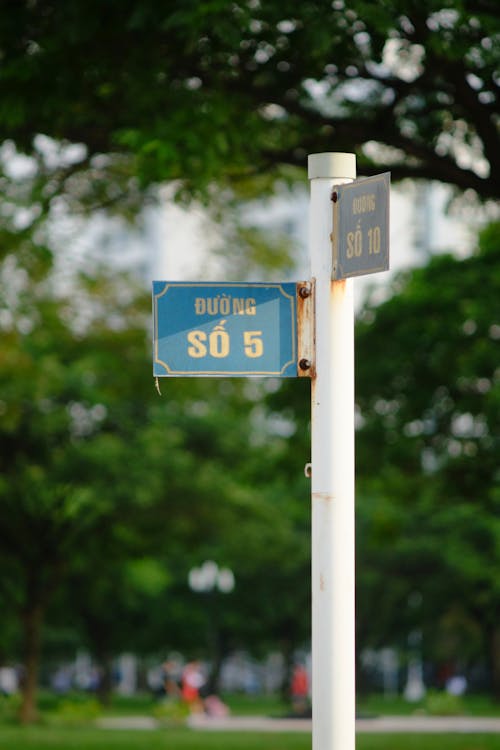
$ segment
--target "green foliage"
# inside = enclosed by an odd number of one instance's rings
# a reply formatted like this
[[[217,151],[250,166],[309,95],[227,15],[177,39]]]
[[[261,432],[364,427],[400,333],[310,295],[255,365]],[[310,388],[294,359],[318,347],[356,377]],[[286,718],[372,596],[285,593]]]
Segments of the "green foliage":
[[[425,701],[425,709],[430,715],[443,716],[459,716],[464,714],[464,702],[460,696],[453,695],[445,691],[430,691],[426,694]]]
[[[5,724],[16,723],[18,719],[19,711],[21,704],[21,697],[19,694],[5,695],[1,694],[0,697],[0,723]]]
[[[181,3],[153,0],[125,0],[103,3],[78,0],[69,5],[49,0],[42,5],[24,1],[12,4],[0,23],[0,46],[3,61],[0,76],[0,140],[12,139],[22,151],[31,152],[40,132],[63,144],[80,143],[85,147],[79,159],[51,171],[45,201],[61,192],[83,203],[126,206],[147,184],[176,180],[180,195],[200,194],[209,200],[212,184],[234,184],[268,173],[276,177],[298,166],[303,169],[307,153],[333,150],[357,151],[362,173],[392,169],[393,178],[418,177],[442,180],[465,190],[471,187],[484,197],[499,197],[496,164],[498,151],[497,112],[498,16],[491,4],[472,1],[410,3],[399,0],[384,0],[375,6],[363,0],[327,4],[311,0],[289,11],[279,2],[252,4],[227,2]]]
[[[68,726],[75,727],[84,726],[94,722],[102,713],[102,708],[96,698],[90,697],[80,697],[79,699],[69,698],[62,700],[58,705],[56,711],[52,712],[48,718],[48,723],[52,726]]]
[[[216,603],[224,646],[284,644],[289,649],[307,639],[309,628],[309,512],[303,466],[308,459],[308,383],[288,383],[277,389],[232,382],[169,383],[159,400],[149,378],[148,299],[126,277],[81,276],[71,297],[58,294],[49,275],[53,257],[45,216],[63,207],[70,212],[114,207],[132,217],[156,181],[175,181],[180,198],[196,195],[213,204],[220,217],[235,198],[270,192],[277,179],[289,185],[300,178],[308,151],[357,150],[361,173],[391,168],[394,178],[413,176],[440,179],[488,198],[498,196],[495,114],[498,19],[487,4],[457,2],[444,11],[438,3],[302,3],[290,16],[283,4],[173,3],[146,1],[48,3],[14,2],[0,20],[1,229],[0,372],[0,502],[5,522],[0,529],[1,601],[7,614],[0,643],[6,651],[18,644],[14,616],[35,604],[58,626],[71,615],[73,628],[104,664],[121,648],[202,647],[212,613],[185,585],[190,567],[211,556],[235,570],[237,589]],[[484,562],[499,555],[497,455],[498,390],[493,381],[498,324],[489,314],[498,301],[498,226],[483,234],[481,254],[461,263],[445,257],[396,282],[393,298],[378,308],[368,305],[358,328],[358,393],[363,425],[359,432],[360,642],[404,639],[417,619],[426,625],[425,642],[440,656],[448,649],[432,631],[453,632],[467,658],[477,655],[498,610],[498,583]],[[233,225],[227,235],[251,259],[245,270],[287,268],[287,239],[277,235],[267,250],[258,229]],[[413,590],[425,594],[419,616],[405,605]],[[16,148],[31,155],[20,174],[13,174]],[[240,255],[228,268],[235,277],[241,273]],[[274,428],[279,419],[291,432],[287,439]],[[464,166],[464,152],[480,171]]]
[[[67,295],[54,284],[49,265],[42,274],[36,262],[22,269],[15,255],[8,252],[0,266],[3,285],[11,291],[0,301],[0,319],[4,334],[0,362],[1,410],[0,503],[6,519],[0,531],[2,570],[0,596],[5,615],[2,631],[2,648],[9,655],[17,648],[36,670],[39,633],[45,617],[50,621],[47,644],[54,655],[59,632],[61,654],[70,652],[77,641],[88,648],[107,675],[112,657],[123,650],[162,654],[171,648],[196,649],[206,654],[212,615],[217,615],[221,649],[242,645],[263,648],[279,639],[293,647],[308,637],[308,521],[303,499],[307,483],[298,467],[299,480],[291,492],[280,470],[286,460],[287,442],[274,431],[274,417],[258,407],[266,389],[263,383],[238,381],[168,381],[160,399],[150,376],[149,297],[127,275],[102,271],[75,278]],[[189,569],[211,557],[233,569],[238,584],[234,593],[209,605],[187,588]],[[37,250],[26,235],[27,257],[36,258]],[[279,592],[283,605],[278,609],[273,605]]]
[[[171,699],[165,699],[155,705],[152,712],[153,716],[164,725],[168,727],[173,726],[183,726],[185,723],[190,713],[189,706],[183,701]]]
[[[360,636],[383,644],[391,627],[393,640],[399,628],[401,646],[412,629],[422,628],[425,653],[432,658],[468,660],[485,658],[491,669],[493,684],[498,685],[495,649],[500,592],[492,560],[498,559],[500,538],[497,454],[500,411],[498,372],[498,330],[497,315],[500,290],[498,224],[481,234],[478,253],[460,261],[444,255],[395,281],[396,294],[378,307],[367,306],[357,328],[357,399],[360,409],[360,427],[357,437],[359,477],[358,528]]]

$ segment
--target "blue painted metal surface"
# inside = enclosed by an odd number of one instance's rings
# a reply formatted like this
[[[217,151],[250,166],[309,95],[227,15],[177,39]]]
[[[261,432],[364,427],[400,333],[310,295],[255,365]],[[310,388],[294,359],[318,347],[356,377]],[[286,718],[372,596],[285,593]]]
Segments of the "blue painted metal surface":
[[[205,283],[153,281],[153,376],[260,376],[297,377],[296,287],[295,283]]]
[[[336,280],[389,270],[389,212],[390,190],[390,172],[358,180],[351,183],[335,187],[332,197],[333,203],[333,251],[332,278]]]

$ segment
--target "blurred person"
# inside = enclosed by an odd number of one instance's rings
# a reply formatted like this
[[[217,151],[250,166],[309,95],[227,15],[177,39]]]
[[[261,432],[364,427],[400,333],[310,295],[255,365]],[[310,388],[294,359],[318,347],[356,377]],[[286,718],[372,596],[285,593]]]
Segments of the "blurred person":
[[[467,682],[466,677],[460,674],[456,674],[449,678],[446,683],[446,691],[450,694],[459,697],[465,694],[467,690]]]
[[[193,713],[198,713],[203,711],[203,702],[200,695],[200,692],[206,681],[201,668],[200,662],[195,660],[186,664],[182,673],[181,686],[181,695],[183,699]]]
[[[19,682],[16,670],[12,667],[0,667],[0,695],[8,696],[13,695],[19,690]]]
[[[55,692],[61,694],[65,694],[69,692],[72,686],[72,671],[70,667],[66,666],[61,666],[54,674],[52,677],[51,682],[52,687]]]
[[[162,687],[165,695],[170,698],[180,698],[181,696],[180,673],[177,664],[171,659],[167,659],[162,665]]]
[[[207,696],[204,700],[204,708],[206,713],[209,717],[218,718],[224,718],[228,716],[230,712],[228,706],[222,702],[222,700],[216,695],[212,694]]]
[[[292,675],[290,689],[293,710],[296,715],[303,715],[307,712],[308,706],[309,680],[307,670],[303,664],[299,663],[295,665]]]

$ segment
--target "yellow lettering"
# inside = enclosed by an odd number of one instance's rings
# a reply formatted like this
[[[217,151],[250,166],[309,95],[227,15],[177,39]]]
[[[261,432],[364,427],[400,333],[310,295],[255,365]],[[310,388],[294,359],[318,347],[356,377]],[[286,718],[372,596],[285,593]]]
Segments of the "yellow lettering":
[[[380,253],[381,247],[381,232],[379,226],[372,227],[368,231],[369,247],[369,254],[376,254]]]
[[[224,358],[229,355],[230,347],[230,341],[229,334],[225,331],[223,327],[226,322],[224,319],[220,324],[216,326],[209,336],[209,349],[210,355],[216,358]]]
[[[346,255],[349,260],[354,257],[359,257],[362,255],[363,243],[363,239],[362,232],[359,225],[354,232],[348,232],[346,237],[347,241]]]
[[[376,206],[376,201],[375,194],[364,195],[358,196],[353,199],[353,214],[358,214],[370,212],[374,211]]]
[[[230,298],[227,294],[223,294],[219,304],[220,312],[221,315],[229,315],[230,313]]]
[[[245,355],[250,358],[257,358],[262,356],[264,349],[262,339],[262,331],[244,331],[244,347]]]
[[[361,230],[358,226],[354,235],[354,250],[356,257],[357,257],[361,256],[362,252],[362,234]]]
[[[195,311],[196,315],[203,315],[206,311],[206,303],[205,299],[201,298],[196,298],[195,301]]]
[[[245,311],[247,315],[255,315],[256,313],[256,303],[255,299],[251,298],[247,298],[245,307]]]
[[[350,231],[347,235],[347,250],[346,254],[348,259],[352,258],[354,255],[354,233]]]
[[[203,298],[199,297],[194,300],[195,315],[225,316],[231,314],[236,315],[256,315],[256,300],[253,298],[234,298],[226,294]]]
[[[190,345],[188,348],[188,356],[195,358],[201,358],[207,355],[207,346],[203,343],[207,341],[207,336],[205,332],[198,330],[189,331],[187,335],[187,339]]]
[[[216,315],[218,312],[218,299],[216,298],[212,298],[208,297],[206,301],[207,305],[207,311],[209,315]]]
[[[238,315],[242,315],[245,313],[245,309],[244,305],[245,299],[233,298],[232,303],[233,301],[233,314]]]

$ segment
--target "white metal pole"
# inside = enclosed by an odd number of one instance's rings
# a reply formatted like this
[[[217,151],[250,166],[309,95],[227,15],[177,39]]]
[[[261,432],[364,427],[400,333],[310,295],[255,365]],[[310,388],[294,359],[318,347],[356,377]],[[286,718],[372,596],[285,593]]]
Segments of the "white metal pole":
[[[322,153],[309,155],[308,168],[311,190],[309,232],[311,275],[316,281],[316,338],[315,375],[312,380],[311,414],[312,456],[312,656],[313,750],[355,750],[355,685],[354,544],[354,323],[352,279],[331,282],[332,264],[331,234],[333,213],[331,195],[333,185],[351,182],[356,176],[356,161],[354,153]]]

